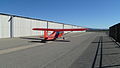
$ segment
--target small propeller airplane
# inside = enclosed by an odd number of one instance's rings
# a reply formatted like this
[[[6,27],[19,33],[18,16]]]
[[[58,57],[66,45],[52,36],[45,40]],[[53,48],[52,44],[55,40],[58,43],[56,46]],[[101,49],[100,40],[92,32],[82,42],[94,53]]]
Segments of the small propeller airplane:
[[[45,38],[41,41],[43,41],[56,40],[58,38],[59,38],[63,37],[63,41],[64,40],[66,39],[62,36],[64,35],[64,31],[83,31],[87,30],[87,28],[83,28],[75,29],[55,29],[41,28],[34,28],[31,30],[44,31],[44,35],[43,38]],[[48,31],[53,31],[53,34],[52,32],[49,36],[48,34]]]

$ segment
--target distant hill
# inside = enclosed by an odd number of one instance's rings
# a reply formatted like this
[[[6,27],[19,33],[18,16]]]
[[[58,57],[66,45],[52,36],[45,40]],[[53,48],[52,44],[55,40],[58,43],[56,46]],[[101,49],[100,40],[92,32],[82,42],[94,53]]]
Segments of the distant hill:
[[[101,32],[105,31],[109,31],[109,29],[100,29],[92,28],[88,28],[87,32],[99,32],[103,31]]]

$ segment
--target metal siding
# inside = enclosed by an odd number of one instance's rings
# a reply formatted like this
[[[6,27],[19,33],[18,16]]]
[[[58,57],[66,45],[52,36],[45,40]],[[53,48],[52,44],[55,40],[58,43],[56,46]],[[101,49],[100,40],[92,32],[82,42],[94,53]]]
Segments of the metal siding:
[[[73,26],[73,28],[78,28],[75,26]],[[72,31],[75,32],[79,32],[77,31]]]
[[[0,17],[0,38],[2,38],[1,33],[2,35],[1,31],[2,29],[1,20],[1,14]]]
[[[73,26],[64,24],[64,29],[71,29],[72,27]],[[72,31],[66,31],[63,33],[67,33]]]
[[[74,26],[72,27],[75,28],[80,28],[82,27]],[[75,32],[83,32],[81,31],[72,31]]]
[[[27,36],[27,32],[29,32],[28,26],[29,27],[30,26],[26,20],[24,18],[14,17],[14,28],[13,26],[14,30],[13,29],[14,33],[14,37],[16,37]]]
[[[38,28],[47,28],[47,21],[39,21],[38,20],[39,26]],[[44,31],[39,31],[41,32],[37,35],[44,35]]]
[[[63,29],[63,24],[51,22],[48,22],[48,28],[59,29]],[[49,31],[48,34],[50,34],[54,31]]]
[[[31,29],[34,28],[47,28],[47,21],[44,21],[32,20],[32,24]],[[33,31],[32,29],[32,35],[43,35],[45,33],[42,31]]]
[[[40,28],[40,24],[39,21],[33,20],[32,23],[36,23],[34,24],[34,28]],[[41,31],[33,31],[36,33],[33,35],[40,35],[41,33]],[[32,29],[32,28],[31,27],[31,29]]]
[[[63,29],[76,28],[83,28],[81,27],[80,27],[72,25],[65,24],[57,23],[50,21],[40,20],[28,18],[16,16],[14,16],[13,19],[13,35],[14,33],[13,37],[17,37],[28,36],[43,35],[44,32],[42,31],[33,31],[32,28],[49,28],[58,29],[62,29],[65,28]],[[10,15],[0,15],[0,38],[9,38],[10,36],[10,22],[8,20],[10,19]],[[70,32],[72,31],[65,31],[65,33]],[[80,32],[84,32],[86,31],[82,31]],[[78,32],[77,30],[76,32]]]
[[[21,31],[20,27],[21,29],[21,22],[22,22],[20,18],[14,17],[14,25],[13,23],[14,27],[13,26],[14,30],[14,37],[20,37],[21,35],[20,36]]]
[[[63,24],[56,23],[50,22],[48,22],[48,28],[58,29],[62,29],[63,28]]]
[[[31,21],[31,29],[34,28],[36,28],[36,22],[32,20]],[[33,31],[32,29],[32,35],[37,35],[37,31]]]
[[[0,26],[1,24],[0,29],[0,34],[1,38],[9,38],[10,36],[10,23],[8,21],[10,17],[11,16],[0,15]]]
[[[32,35],[31,34],[31,29],[30,31],[31,24],[29,19],[19,18],[20,17],[15,17],[14,20],[14,37],[28,36]]]
[[[29,19],[16,17],[14,19],[14,37],[28,36],[42,35],[43,35],[43,31],[33,31],[32,28],[46,28],[46,26],[47,22],[45,21],[41,21]]]
[[[81,32],[86,32],[86,30],[84,31],[78,31]],[[78,26],[80,27],[77,28],[84,28],[82,27]]]
[[[82,32],[86,32],[86,30],[84,31],[80,31]],[[78,28],[82,28],[84,27],[80,27]]]
[[[78,26],[77,26],[73,26],[73,28],[83,28]],[[75,32],[87,32],[85,31],[72,31]]]

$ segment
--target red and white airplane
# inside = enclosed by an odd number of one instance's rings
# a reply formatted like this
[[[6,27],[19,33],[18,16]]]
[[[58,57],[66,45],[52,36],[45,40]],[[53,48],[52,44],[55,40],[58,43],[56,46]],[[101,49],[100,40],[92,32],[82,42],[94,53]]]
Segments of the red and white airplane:
[[[83,31],[87,30],[87,28],[83,28],[75,29],[55,29],[41,28],[34,28],[31,30],[44,31],[44,34],[43,39],[44,37],[43,41],[52,40],[57,40],[55,39],[63,37],[64,40],[63,34],[64,36],[64,31]],[[53,34],[52,32],[49,36],[48,34],[48,31],[53,31]]]

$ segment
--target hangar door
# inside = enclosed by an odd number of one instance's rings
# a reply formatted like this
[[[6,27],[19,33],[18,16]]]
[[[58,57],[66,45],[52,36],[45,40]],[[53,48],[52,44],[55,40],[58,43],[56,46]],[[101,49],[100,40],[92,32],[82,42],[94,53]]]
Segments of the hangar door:
[[[14,37],[19,37],[26,36],[30,36],[43,35],[43,31],[33,31],[32,28],[46,28],[47,26],[47,22],[46,21],[42,21],[38,20],[30,19],[18,17],[14,17],[14,28],[13,26],[14,30],[13,29],[14,33]]]
[[[4,15],[0,15],[0,38],[9,38],[10,36],[10,21],[9,23],[10,16]]]

